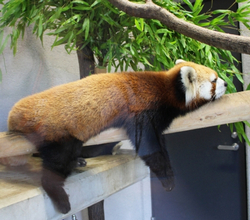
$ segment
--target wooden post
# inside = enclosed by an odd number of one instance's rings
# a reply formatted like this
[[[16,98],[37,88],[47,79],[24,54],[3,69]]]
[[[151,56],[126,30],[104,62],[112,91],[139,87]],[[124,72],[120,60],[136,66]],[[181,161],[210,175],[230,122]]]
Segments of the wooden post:
[[[88,207],[88,214],[89,220],[103,220],[105,219],[104,212],[104,200],[103,200],[99,202],[92,205],[93,206]]]
[[[105,219],[104,208],[104,200],[103,200],[99,202],[92,205],[93,206],[88,207],[88,214],[89,220],[103,220]],[[106,73],[106,68],[95,68],[95,73]]]

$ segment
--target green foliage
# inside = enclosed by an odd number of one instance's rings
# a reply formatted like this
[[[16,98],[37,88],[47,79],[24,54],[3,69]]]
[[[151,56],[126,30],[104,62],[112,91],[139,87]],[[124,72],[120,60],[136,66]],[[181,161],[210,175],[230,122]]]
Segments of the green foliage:
[[[0,29],[0,56],[3,56],[3,51],[6,46],[7,42],[8,42],[9,36],[8,36],[4,38],[4,31]],[[0,84],[2,81],[2,71],[0,68]]]
[[[67,52],[89,46],[93,51],[97,60],[96,66],[107,66],[109,72],[112,65],[117,70],[127,70],[129,66],[138,71],[138,64],[142,63],[147,69],[154,70],[170,69],[173,66],[176,59],[183,59],[192,61],[206,65],[217,71],[221,77],[228,83],[228,88],[227,93],[234,93],[236,90],[233,80],[235,75],[240,82],[243,82],[242,75],[234,66],[239,62],[232,56],[231,52],[209,46],[168,29],[157,20],[137,18],[129,16],[111,5],[108,0],[74,0],[70,1],[62,0],[10,0],[6,2],[0,1],[2,6],[0,21],[0,30],[5,27],[11,27],[12,31],[10,35],[11,41],[11,45],[14,55],[17,51],[17,40],[24,35],[26,27],[32,25],[34,34],[43,42],[43,38],[44,34],[56,36],[52,46],[64,45]],[[188,0],[182,0],[188,6],[189,10],[183,8],[182,4],[169,0],[154,0],[155,3],[171,12],[179,18],[192,23],[206,28],[223,32],[223,29],[228,27],[237,29],[235,22],[242,22],[249,30],[250,4],[250,0],[236,0],[235,4],[239,2],[246,3],[235,11],[228,9],[210,11],[201,14],[203,7],[203,0],[197,0],[193,3]],[[0,34],[0,55],[7,42],[7,38],[3,40],[3,35]],[[245,136],[240,123],[235,123],[234,125],[239,133],[248,141],[247,137]],[[143,4],[146,1],[140,0],[134,0]]]

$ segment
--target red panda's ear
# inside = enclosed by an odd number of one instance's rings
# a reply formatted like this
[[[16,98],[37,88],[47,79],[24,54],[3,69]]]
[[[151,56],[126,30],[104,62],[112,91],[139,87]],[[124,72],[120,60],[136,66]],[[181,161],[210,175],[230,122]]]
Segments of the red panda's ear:
[[[180,72],[183,84],[184,84],[186,88],[191,84],[196,81],[197,75],[197,74],[194,68],[193,68],[189,66],[184,66],[180,68]]]
[[[177,66],[177,64],[187,62],[187,61],[181,59],[177,59],[175,63]]]

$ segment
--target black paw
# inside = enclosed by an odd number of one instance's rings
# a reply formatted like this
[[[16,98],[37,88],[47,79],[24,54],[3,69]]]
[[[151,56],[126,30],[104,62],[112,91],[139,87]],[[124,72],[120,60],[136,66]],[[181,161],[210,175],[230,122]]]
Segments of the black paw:
[[[71,209],[71,208],[68,196],[63,187],[64,185],[65,178],[58,174],[54,172],[47,169],[43,169],[41,181],[43,188],[46,192],[53,202],[55,206],[58,210],[59,211],[64,214],[68,213]]]
[[[69,201],[68,196],[63,195],[63,197],[61,194],[60,200],[54,200],[54,204],[58,210],[60,212],[64,214],[68,213],[71,210],[71,206]]]
[[[77,167],[84,167],[88,164],[87,163],[84,158],[79,157],[78,159],[77,157]]]
[[[160,181],[163,187],[166,191],[171,191],[173,190],[175,186],[174,178],[173,176],[171,177],[158,177],[158,178]]]
[[[155,174],[160,181],[161,181],[162,185],[166,191],[171,191],[175,187],[174,178],[174,173],[171,167],[170,161],[167,155],[167,151],[165,154],[161,152],[156,152],[156,153],[149,155],[143,156],[142,158],[145,162],[147,166],[149,166],[151,171]]]

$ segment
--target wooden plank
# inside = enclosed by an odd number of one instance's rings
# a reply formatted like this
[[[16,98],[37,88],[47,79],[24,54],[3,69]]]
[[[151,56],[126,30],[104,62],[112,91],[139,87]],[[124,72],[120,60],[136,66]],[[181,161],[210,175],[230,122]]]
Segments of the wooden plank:
[[[236,122],[248,120],[250,119],[250,91],[243,91],[245,92],[240,92],[228,95],[224,95],[222,99],[216,100],[216,101],[203,106],[195,111],[189,114],[184,117],[180,117],[173,122],[170,128],[163,133],[172,133],[208,127]]]

